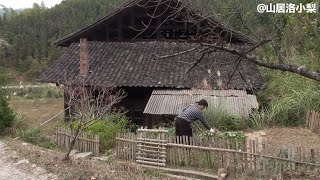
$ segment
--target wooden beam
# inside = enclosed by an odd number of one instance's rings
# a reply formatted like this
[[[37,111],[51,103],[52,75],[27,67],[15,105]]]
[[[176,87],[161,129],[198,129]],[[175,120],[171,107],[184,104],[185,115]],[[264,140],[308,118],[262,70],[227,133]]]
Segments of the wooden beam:
[[[123,38],[123,33],[122,26],[123,28],[122,21],[123,16],[122,16],[120,17],[119,17],[117,30],[118,32],[118,40],[122,40]]]
[[[159,39],[161,38],[161,28],[163,28],[159,26],[161,26],[161,17],[158,17],[156,20],[156,27],[157,25],[156,30],[156,38]]]
[[[106,35],[106,39],[104,40],[109,41],[110,40],[110,36],[109,29],[107,26],[105,29],[106,30],[105,35]]]

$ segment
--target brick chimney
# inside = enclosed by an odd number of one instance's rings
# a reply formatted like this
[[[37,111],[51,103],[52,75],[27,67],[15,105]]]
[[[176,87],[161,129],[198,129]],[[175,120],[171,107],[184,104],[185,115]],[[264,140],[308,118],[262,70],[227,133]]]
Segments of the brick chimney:
[[[87,77],[89,68],[89,62],[88,47],[88,43],[86,38],[81,38],[80,41],[80,76],[83,77]]]

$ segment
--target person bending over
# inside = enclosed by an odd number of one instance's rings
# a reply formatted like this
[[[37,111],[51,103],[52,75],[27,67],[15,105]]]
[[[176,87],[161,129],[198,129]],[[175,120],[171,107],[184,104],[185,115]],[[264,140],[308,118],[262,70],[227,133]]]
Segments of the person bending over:
[[[206,100],[204,99],[200,99],[202,100],[198,101],[194,104],[192,104],[183,109],[183,110],[176,118],[176,136],[190,136],[190,138],[193,134],[192,133],[191,123],[197,120],[201,120],[200,121],[205,127],[207,129],[211,132],[209,133],[214,133],[214,131],[210,126],[208,122],[205,118],[202,111],[209,106]]]

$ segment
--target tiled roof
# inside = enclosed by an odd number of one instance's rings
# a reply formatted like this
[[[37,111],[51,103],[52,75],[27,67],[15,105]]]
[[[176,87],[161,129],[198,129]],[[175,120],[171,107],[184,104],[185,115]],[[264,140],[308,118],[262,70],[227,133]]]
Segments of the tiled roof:
[[[192,104],[201,99],[205,99],[208,101],[209,107],[219,108],[224,110],[231,115],[246,117],[249,117],[252,108],[258,109],[258,104],[256,96],[247,94],[246,91],[224,90],[201,90],[201,92],[194,90],[154,90],[145,108],[144,112],[145,114],[164,115],[162,114],[171,115],[178,115],[187,105]],[[202,92],[204,94],[198,94]]]
[[[219,89],[218,83],[219,78],[225,85],[236,65],[236,61],[237,57],[229,53],[218,51],[207,56],[199,64],[201,67],[195,67],[190,73],[186,74],[186,72],[196,60],[200,58],[201,54],[194,52],[189,52],[181,55],[165,58],[155,58],[154,54],[161,56],[188,50],[200,45],[196,43],[176,42],[137,42],[133,43],[127,42],[89,42],[89,74],[85,82],[89,85],[97,84],[106,86],[129,87],[155,87],[178,88],[190,88],[192,87],[201,88],[206,84],[214,89]],[[75,79],[79,74],[79,43],[71,45],[59,59],[36,79],[38,82],[63,83]],[[261,88],[263,82],[256,65],[247,61],[243,60],[239,66],[242,76],[236,71],[227,89],[242,89]],[[218,70],[221,74],[220,78],[217,75]],[[211,78],[208,73],[211,72]]]

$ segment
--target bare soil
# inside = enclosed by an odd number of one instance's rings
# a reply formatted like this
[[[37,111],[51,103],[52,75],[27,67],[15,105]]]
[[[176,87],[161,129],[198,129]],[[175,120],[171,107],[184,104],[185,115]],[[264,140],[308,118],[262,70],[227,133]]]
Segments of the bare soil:
[[[30,163],[30,161],[26,159],[19,157],[16,152],[9,147],[7,145],[0,141],[0,179],[8,179],[17,180],[21,179],[28,180],[34,180],[39,179],[44,180],[48,179],[53,180],[58,178],[54,175],[46,172],[46,170],[42,168],[37,166],[36,164]]]
[[[67,162],[63,161],[62,160],[64,153],[41,148],[30,144],[22,145],[22,142],[17,140],[13,141],[10,139],[8,139],[4,142],[9,145],[11,149],[16,149],[18,155],[37,165],[42,168],[47,170],[47,172],[57,175],[59,179],[98,179],[110,179],[114,180],[133,179],[142,179],[146,180],[153,179],[157,179],[172,180],[177,178],[167,177],[163,172],[151,170],[147,170],[143,168],[137,166],[135,163],[127,161],[119,161],[114,159],[114,156],[111,156],[109,160],[103,161],[92,159],[73,159]]]
[[[304,147],[310,149],[319,149],[320,151],[320,137],[319,135],[314,133],[307,129],[303,128],[272,128],[263,130],[266,134],[267,140],[268,140],[270,145],[273,146],[297,146]]]

